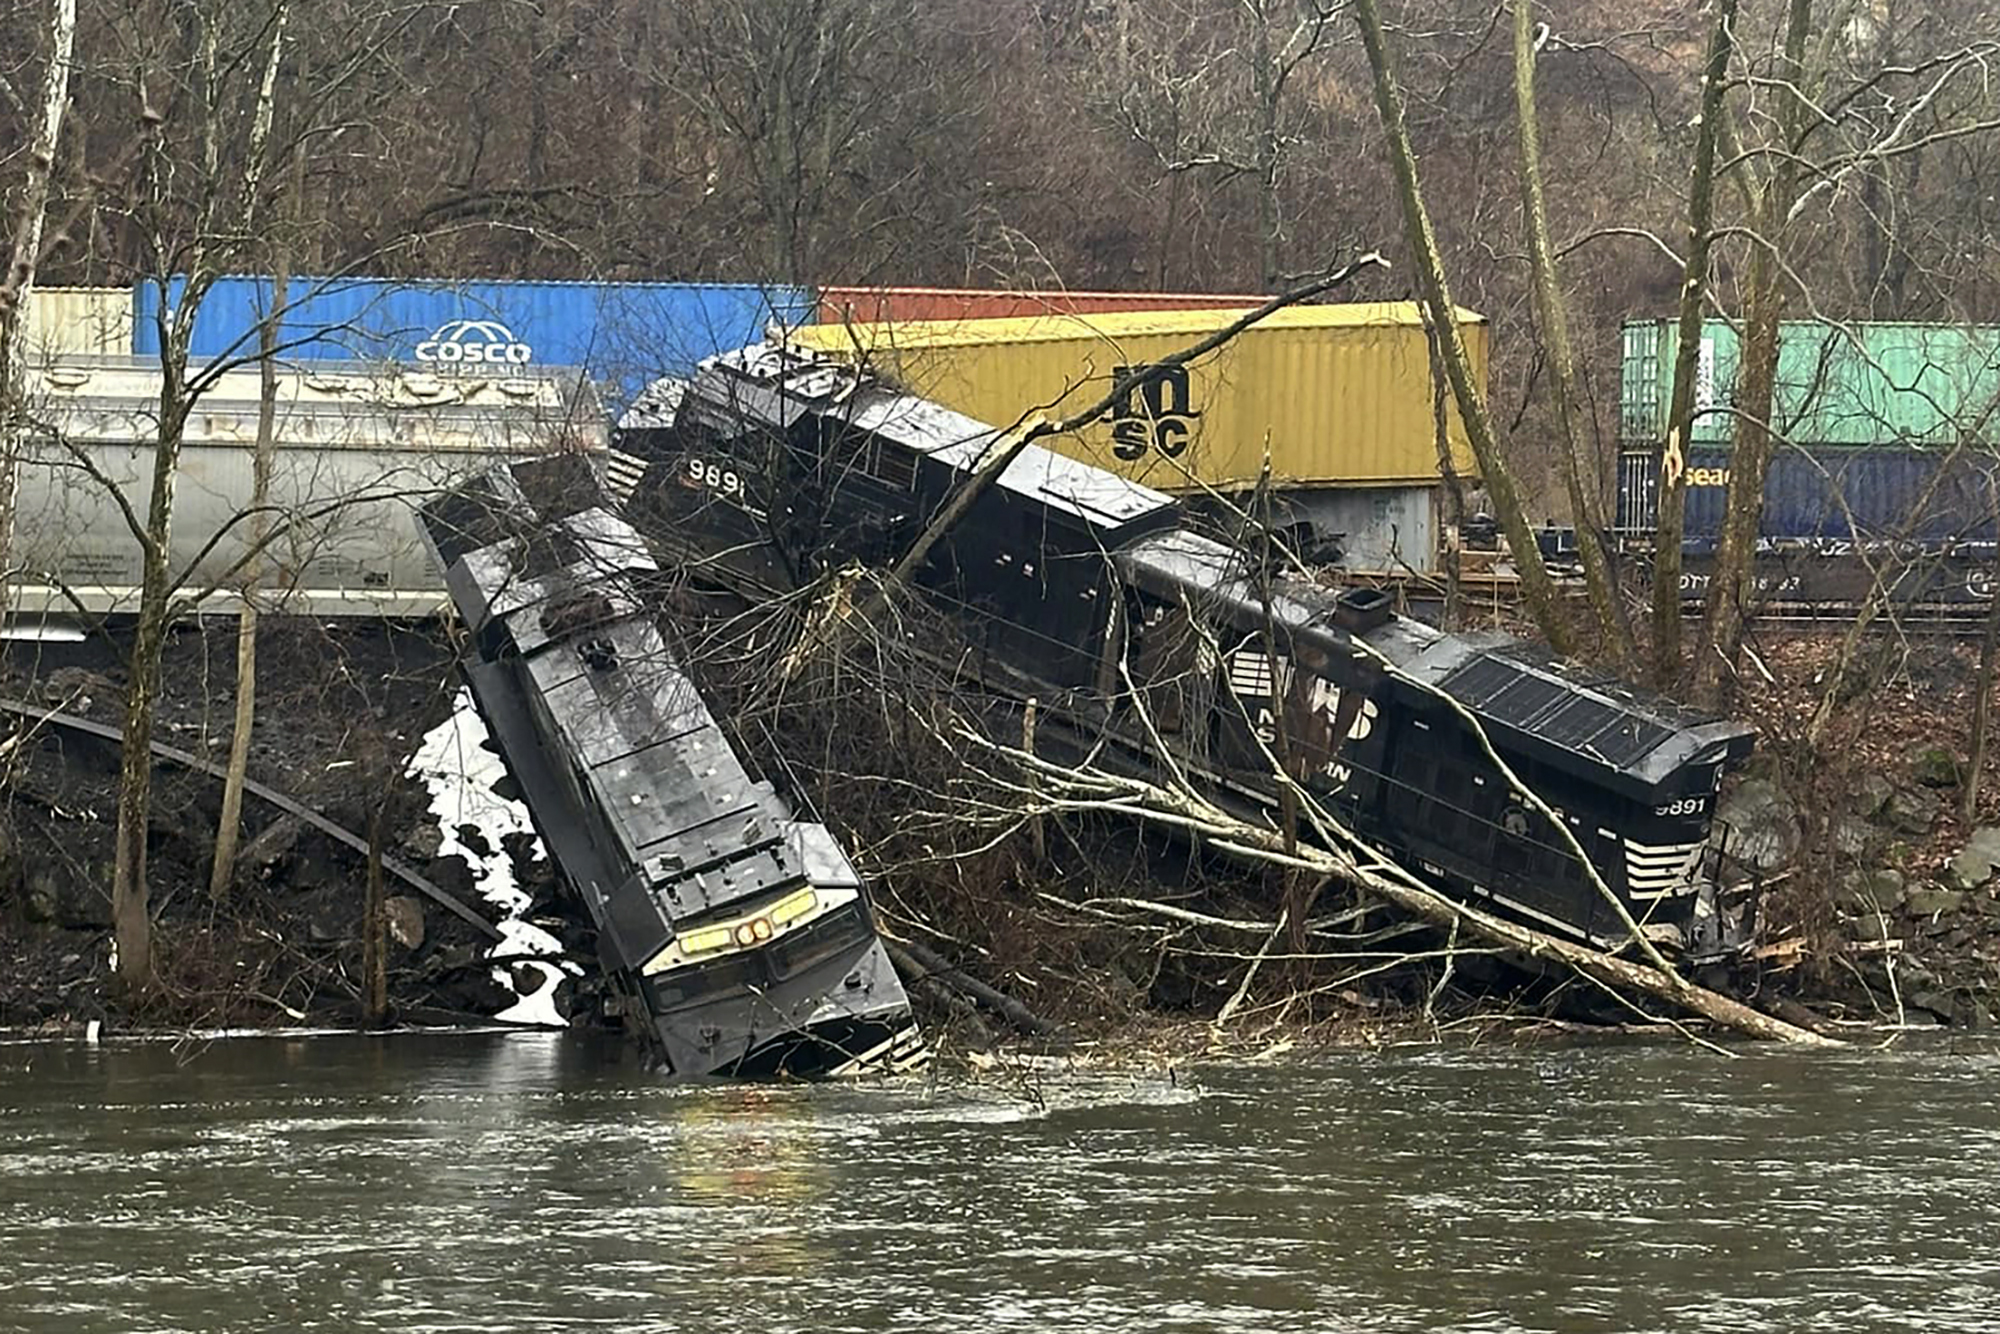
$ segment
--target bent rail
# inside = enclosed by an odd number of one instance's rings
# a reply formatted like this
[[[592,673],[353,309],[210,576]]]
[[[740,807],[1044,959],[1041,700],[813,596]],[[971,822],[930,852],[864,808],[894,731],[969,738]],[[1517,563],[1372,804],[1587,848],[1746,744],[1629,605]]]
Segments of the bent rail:
[[[410,887],[473,926],[487,938],[496,942],[505,939],[501,931],[473,908],[386,852],[382,857],[382,868]],[[283,793],[255,780],[245,779],[245,791],[366,857],[368,852],[367,840]],[[29,725],[48,723],[64,729],[123,745],[121,728],[12,699],[0,698],[0,711],[28,720]],[[220,780],[227,776],[223,766],[156,740],[150,747],[155,757]]]

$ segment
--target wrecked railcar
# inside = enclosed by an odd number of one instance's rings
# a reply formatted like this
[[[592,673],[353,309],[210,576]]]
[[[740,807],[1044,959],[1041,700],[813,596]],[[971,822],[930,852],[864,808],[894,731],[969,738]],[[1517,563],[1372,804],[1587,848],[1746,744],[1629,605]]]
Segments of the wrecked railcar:
[[[1620,906],[1662,945],[1695,962],[1735,956],[1755,933],[1753,887],[1727,880],[1714,809],[1724,770],[1750,753],[1754,729],[1675,705],[1500,634],[1450,634],[1393,613],[1384,594],[1271,577],[1256,556],[1193,531],[1173,498],[1057,453],[1029,445],[936,546],[916,581],[956,618],[990,682],[1071,721],[1088,749],[1100,739],[1146,754],[1157,736],[1220,793],[1247,793],[1267,819],[1282,805],[1272,766],[1279,762],[1352,828],[1450,896],[1493,904],[1533,925],[1603,947],[1627,935]],[[1001,437],[995,429],[823,358],[762,346],[715,357],[658,412],[627,416],[616,440],[650,461],[634,510],[663,549],[700,571],[757,590],[851,559],[879,564],[904,549]],[[1495,755],[1566,825],[1563,830],[1509,782]],[[1571,839],[1619,904],[1593,885]]]
[[[528,493],[576,495],[576,486],[550,487],[564,464],[488,471],[423,510],[423,526],[470,638],[463,665],[477,707],[567,885],[594,925],[603,967],[622,999],[625,1015],[675,1076],[814,1077],[911,1068],[928,1058],[904,989],[876,932],[865,884],[831,833],[819,822],[799,819],[768,782],[752,778],[634,586],[657,569],[638,533],[606,508],[532,502]]]

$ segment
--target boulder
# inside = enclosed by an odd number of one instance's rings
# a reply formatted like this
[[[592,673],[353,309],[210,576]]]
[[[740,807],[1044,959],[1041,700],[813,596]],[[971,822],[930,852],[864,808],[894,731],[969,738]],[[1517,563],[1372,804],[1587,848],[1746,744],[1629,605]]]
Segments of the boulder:
[[[1850,798],[1853,812],[1864,819],[1873,820],[1882,815],[1895,794],[1895,785],[1878,773],[1870,773],[1863,776],[1855,786]]]
[[[439,1007],[466,1014],[488,1016],[498,1013],[516,1002],[519,998],[510,988],[494,977],[494,968],[483,966],[460,971],[438,981],[432,988],[431,1003]]]
[[[1950,862],[1949,877],[1954,887],[1963,890],[1975,889],[1987,883],[2000,868],[2000,827],[1981,827],[1975,831],[1965,848]]]
[[[416,857],[426,860],[437,857],[442,847],[443,835],[436,825],[426,822],[415,826],[403,836],[402,842],[405,849]]]
[[[1893,937],[1896,931],[1881,915],[1873,912],[1866,912],[1852,918],[1845,923],[1845,930],[1849,939],[1859,942],[1877,942]]]
[[[1911,772],[1913,780],[1928,788],[1950,788],[1959,785],[1963,777],[1963,767],[1958,757],[1951,751],[1940,747],[1930,747],[1919,752],[1911,762]]]
[[[1905,908],[1912,916],[1927,917],[1938,914],[1955,912],[1964,907],[1967,897],[1965,893],[1956,890],[1927,886],[1909,890],[1905,898]]]
[[[91,930],[108,928],[114,923],[108,887],[110,878],[109,868],[105,867],[101,876],[90,874],[91,868],[81,868],[51,859],[33,866],[26,873],[24,887],[26,904],[30,918],[70,929]]]
[[[1890,867],[1873,871],[1857,871],[1843,877],[1836,891],[1836,900],[1843,908],[1873,917],[1877,912],[1889,912],[1902,904],[1905,896],[1905,880],[1901,873]]]
[[[80,667],[73,666],[54,669],[41,683],[40,692],[44,701],[59,709],[74,714],[88,714],[99,700],[122,701],[122,689],[105,677]]]
[[[1773,781],[1766,779],[1749,779],[1740,784],[1722,800],[1717,811],[1718,825],[1725,825],[1729,850],[1734,856],[1766,873],[1786,866],[1798,855],[1804,838],[1795,802]]]
[[[1949,993],[1933,990],[1917,991],[1906,998],[1906,1008],[1924,1011],[1938,1020],[1947,1023],[1951,1021],[1956,1007],[1954,999]]]
[[[1939,813],[1939,799],[1931,793],[1920,789],[1897,789],[1882,813],[1882,819],[1893,829],[1906,835],[1919,836],[1929,833]]]
[[[1829,839],[1836,853],[1845,858],[1860,858],[1866,854],[1875,836],[1873,827],[1863,820],[1852,816],[1835,816],[1829,824]]]
[[[408,896],[394,896],[382,903],[389,936],[405,949],[413,951],[421,947],[425,937],[425,917],[421,906],[415,898]]]
[[[241,847],[234,869],[237,875],[268,879],[279,865],[291,857],[303,831],[303,823],[297,816],[283,815],[274,821]]]

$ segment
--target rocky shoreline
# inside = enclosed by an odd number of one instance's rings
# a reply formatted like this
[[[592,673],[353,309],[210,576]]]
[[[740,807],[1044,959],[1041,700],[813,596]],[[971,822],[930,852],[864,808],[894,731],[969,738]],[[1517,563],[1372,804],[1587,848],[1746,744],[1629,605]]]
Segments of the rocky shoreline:
[[[161,994],[128,1007],[112,988],[107,884],[115,753],[110,746],[46,730],[8,756],[8,800],[0,830],[0,1030],[66,1033],[310,1025],[346,1028],[357,1023],[363,858],[277,811],[250,802],[239,880],[223,903],[206,892],[218,795],[213,778],[162,767],[149,855],[160,920]],[[387,902],[392,1018],[405,1024],[604,1022],[588,930],[563,914],[524,813],[491,790],[498,771],[463,703],[442,629],[277,624],[269,629],[252,772],[360,834],[379,819],[385,849],[498,925],[503,944],[392,881]],[[1811,644],[1749,705],[1776,724],[1752,773],[1724,796],[1732,850],[1767,876],[1760,996],[1827,1024],[1994,1028],[2000,1018],[2000,798],[1987,791],[1979,808],[1990,822],[1961,828],[1954,808],[1964,773],[1961,697],[1936,687],[1961,675],[1963,650],[1943,645],[1928,668],[1935,707],[1898,715],[1892,728],[1862,713],[1841,722],[1856,734],[1849,766],[1793,763],[1783,672],[1814,671]],[[959,934],[958,961],[1070,1028],[1145,1050],[1254,1052],[1275,1042],[1376,1043],[1463,1025],[1548,1032],[1533,1000],[1509,993],[1496,1020],[1492,973],[1471,955],[1458,964],[1450,996],[1433,989],[1433,966],[1390,973],[1224,1035],[1206,1021],[1241,965],[1167,968],[1129,928],[1066,937],[1036,913],[1030,871],[997,853],[967,909],[963,867],[948,884],[891,876],[890,921],[936,923]],[[175,746],[218,758],[227,751],[234,627],[194,623],[178,632],[171,647],[161,735]],[[5,694],[116,724],[120,644],[102,637],[79,645],[10,646]],[[916,988],[929,1027],[965,1049],[994,1044],[1006,1028],[932,984]],[[1270,889],[1249,876],[1224,889],[1240,914]],[[1120,876],[1180,874],[1134,853]]]

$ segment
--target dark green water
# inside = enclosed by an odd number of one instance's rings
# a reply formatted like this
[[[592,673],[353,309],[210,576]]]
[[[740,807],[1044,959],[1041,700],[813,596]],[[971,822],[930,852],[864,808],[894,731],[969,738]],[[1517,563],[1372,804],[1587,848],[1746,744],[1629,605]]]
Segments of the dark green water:
[[[1681,1046],[1350,1053],[1282,1067],[1201,1070],[1191,1082],[1090,1073],[1043,1077],[1041,1105],[1004,1087],[664,1088],[602,1048],[552,1037],[239,1039],[181,1051],[164,1044],[0,1046],[0,1329],[43,1331],[261,1330],[508,1331],[1171,1330],[1535,1331],[1995,1330],[2000,1317],[2000,1055],[1944,1050],[1828,1056],[1762,1053],[1733,1062]]]

